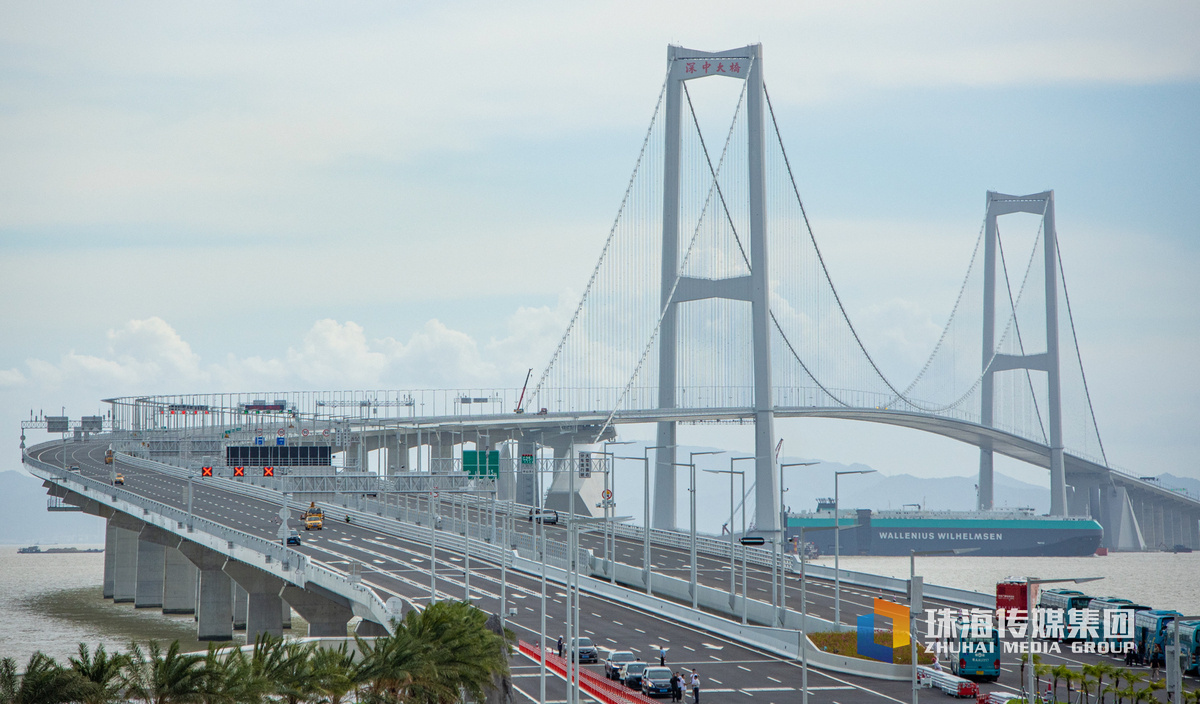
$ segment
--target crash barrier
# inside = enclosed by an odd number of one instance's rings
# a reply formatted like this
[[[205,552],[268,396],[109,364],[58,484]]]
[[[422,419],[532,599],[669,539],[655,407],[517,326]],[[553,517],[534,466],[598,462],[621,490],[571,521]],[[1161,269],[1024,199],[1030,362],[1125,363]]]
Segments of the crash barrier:
[[[230,558],[269,573],[301,588],[310,582],[349,599],[354,606],[354,614],[385,624],[395,615],[377,594],[346,573],[312,561],[306,556],[278,542],[230,528],[223,524],[193,515],[184,510],[150,499],[116,486],[49,464],[29,455],[37,447],[26,450],[23,460],[35,475],[87,500],[125,514]]]
[[[977,704],[1003,704],[1014,701],[1024,701],[1024,698],[1018,694],[1006,692],[992,692],[978,695],[976,699]]]
[[[801,659],[801,628],[811,632],[837,629],[831,622],[810,615],[804,623],[800,613],[788,608],[777,615],[770,604],[751,599],[746,602],[749,619],[766,625],[782,615],[783,628],[742,624],[732,619],[740,619],[742,596],[737,594],[731,609],[728,591],[698,584],[697,601],[702,610],[691,610],[689,581],[652,572],[654,597],[641,592],[643,573],[641,569],[617,563],[616,584],[592,577],[600,561],[588,550],[580,549],[577,565],[581,573],[579,583],[582,591],[718,634],[751,647],[792,659]],[[439,547],[459,553],[470,551],[472,557],[499,564],[502,560],[512,569],[534,577],[541,575],[541,558],[527,533],[508,532],[500,536],[505,546],[469,538],[464,533],[448,530],[437,530],[403,521],[401,513],[391,517],[319,501],[328,521],[342,521],[349,517],[353,522],[377,531],[423,544],[436,540]],[[887,680],[906,681],[910,676],[909,667],[823,652],[806,638],[805,652],[810,665],[823,670]],[[547,540],[547,579],[565,585],[567,570],[566,554],[549,546],[563,544]],[[231,491],[246,485],[233,480],[220,480],[219,484]],[[283,502],[280,494],[270,490],[268,500]],[[442,528],[452,525],[448,517],[442,517]],[[361,565],[364,570],[376,569],[371,565]],[[718,616],[704,609],[728,615]],[[301,502],[292,502],[293,506],[300,507]],[[377,508],[373,502],[366,506]]]
[[[637,691],[625,687],[583,668],[578,668],[579,688],[606,704],[653,704],[654,700]],[[567,660],[552,653],[545,653],[546,668],[567,679]],[[519,651],[539,663],[539,648],[524,641],[519,641]]]
[[[924,666],[919,666],[917,670],[919,682],[939,689],[945,693],[957,698],[978,697],[979,693],[978,685],[971,681],[957,676],[945,671],[940,671]]]
[[[789,553],[781,556],[769,548],[743,546],[734,541],[708,536],[697,536],[696,543],[698,552],[711,557],[729,558],[732,551],[736,563],[744,559],[749,563],[770,567],[773,558],[779,560],[779,565],[795,574],[800,573],[800,557]],[[923,588],[924,597],[991,609],[996,605],[994,595],[926,583]],[[839,577],[841,584],[878,589],[896,594],[908,594],[908,580],[842,569]],[[654,549],[664,546],[690,550],[691,540],[688,534],[669,530],[651,529],[651,537]],[[618,537],[643,542],[645,533],[643,527],[627,524],[615,524],[613,530]],[[497,502],[496,512],[519,517],[527,516],[530,507],[510,501]],[[835,579],[835,570],[831,567],[810,562],[805,566],[808,576],[829,581]],[[483,500],[472,497],[475,504],[482,504]]]

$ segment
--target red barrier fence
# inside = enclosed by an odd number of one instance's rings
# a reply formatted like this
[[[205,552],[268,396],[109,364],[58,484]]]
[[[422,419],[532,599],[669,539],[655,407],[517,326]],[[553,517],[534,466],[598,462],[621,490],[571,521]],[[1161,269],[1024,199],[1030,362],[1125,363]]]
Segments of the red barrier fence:
[[[639,691],[632,690],[581,667],[579,671],[579,683],[582,690],[605,704],[654,704],[654,700],[644,695]],[[547,668],[560,675],[565,679],[567,675],[567,660],[552,653],[545,653]],[[519,640],[519,651],[536,661],[539,661],[539,647]]]

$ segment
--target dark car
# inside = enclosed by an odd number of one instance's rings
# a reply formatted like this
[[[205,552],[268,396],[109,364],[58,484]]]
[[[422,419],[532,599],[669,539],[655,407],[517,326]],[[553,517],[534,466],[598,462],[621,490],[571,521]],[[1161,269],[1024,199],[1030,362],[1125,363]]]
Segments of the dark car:
[[[557,511],[548,509],[531,509],[529,513],[528,519],[531,523],[535,521],[544,524],[553,524],[557,525],[559,522],[559,517]]]
[[[650,697],[665,696],[670,696],[671,692],[671,682],[672,672],[670,668],[664,667],[653,666],[646,668],[641,677],[641,690],[643,694]]]
[[[571,658],[574,660],[576,649],[578,652],[579,663],[595,663],[599,662],[599,654],[596,647],[588,637],[581,637],[576,640],[576,648],[572,648]]]
[[[635,661],[637,657],[630,651],[612,651],[604,661],[605,669],[605,676],[610,679],[619,679],[619,674],[621,666],[625,663]]]
[[[647,663],[640,661],[624,663],[620,671],[620,678],[626,686],[631,689],[640,689],[643,674],[647,667]]]
[[[285,539],[285,545],[301,545],[301,539],[298,531],[290,528]]]

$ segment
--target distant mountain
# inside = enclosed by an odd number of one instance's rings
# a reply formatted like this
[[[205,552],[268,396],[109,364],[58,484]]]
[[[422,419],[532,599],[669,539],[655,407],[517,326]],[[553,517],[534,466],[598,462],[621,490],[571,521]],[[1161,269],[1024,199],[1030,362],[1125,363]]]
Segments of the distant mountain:
[[[105,537],[105,523],[103,519],[78,512],[59,512],[51,513],[46,510],[47,496],[40,480],[22,472],[11,470],[0,472],[0,516],[4,516],[0,528],[0,544],[42,545],[61,544],[103,544]]]
[[[1200,480],[1188,477],[1181,477],[1168,473],[1158,475],[1159,483],[1164,487],[1169,489],[1182,488],[1188,493],[1193,496],[1200,496]]]

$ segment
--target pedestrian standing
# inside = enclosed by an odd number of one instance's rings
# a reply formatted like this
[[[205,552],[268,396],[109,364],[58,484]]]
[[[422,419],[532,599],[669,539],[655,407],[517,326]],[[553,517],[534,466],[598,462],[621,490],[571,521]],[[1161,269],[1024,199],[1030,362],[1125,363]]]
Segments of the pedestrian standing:
[[[557,641],[557,653],[560,658],[564,656],[564,638],[560,635]]]
[[[700,704],[700,695],[701,679],[694,668],[692,672],[690,685],[693,693],[693,704]]]
[[[682,686],[680,674],[678,672],[674,672],[670,680],[671,696],[671,701],[674,702],[680,701],[681,697]]]
[[[660,661],[660,666],[665,666],[665,662],[667,651],[665,647],[660,645],[659,655]]]

